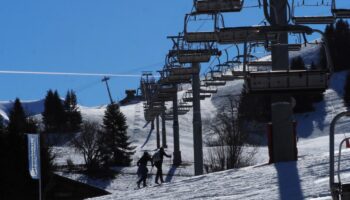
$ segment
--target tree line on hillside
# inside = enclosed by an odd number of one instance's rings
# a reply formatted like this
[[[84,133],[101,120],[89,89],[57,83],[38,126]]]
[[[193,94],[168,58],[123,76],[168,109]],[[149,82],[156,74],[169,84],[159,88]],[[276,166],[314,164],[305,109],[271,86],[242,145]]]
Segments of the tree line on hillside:
[[[81,114],[77,105],[77,100],[75,92],[71,90],[67,92],[65,100],[64,99],[63,103],[57,91],[49,90],[45,98],[44,106],[44,110],[42,114],[44,128],[44,132],[49,133],[58,133],[77,132],[80,130],[80,126],[82,122],[82,118]]]
[[[98,124],[97,122],[83,121],[77,104],[77,99],[74,91],[68,91],[64,101],[61,100],[57,91],[49,90],[45,98],[45,107],[42,115],[43,117],[41,122],[37,119],[26,114],[19,99],[15,100],[13,107],[9,113],[9,119],[6,124],[0,114],[0,156],[4,162],[0,166],[0,199],[37,199],[38,195],[38,181],[32,180],[28,171],[28,161],[27,138],[26,133],[38,133],[41,137],[41,165],[43,181],[43,197],[51,191],[50,184],[55,166],[54,162],[55,156],[47,142],[50,133],[67,133],[75,135],[72,144],[79,152],[82,152],[86,162],[87,172],[96,172],[100,173],[107,170],[110,165],[119,165],[123,166],[131,164],[131,157],[134,152],[130,142],[128,142],[126,118],[121,111],[118,104],[112,104],[108,105],[103,118],[103,125]],[[93,135],[92,140],[86,140],[86,135]],[[93,142],[97,142],[95,146],[91,149]],[[84,148],[89,148],[89,151],[84,151]],[[57,134],[63,136],[65,134]]]
[[[325,34],[329,44],[330,52],[334,65],[334,71],[336,72],[350,69],[350,64],[349,60],[350,52],[350,32],[349,23],[344,20],[338,20],[336,24],[327,25],[325,30]],[[344,85],[344,92],[343,97],[344,105],[349,108],[350,106],[350,75],[348,72]],[[325,55],[321,53],[320,59],[324,66],[325,64]]]

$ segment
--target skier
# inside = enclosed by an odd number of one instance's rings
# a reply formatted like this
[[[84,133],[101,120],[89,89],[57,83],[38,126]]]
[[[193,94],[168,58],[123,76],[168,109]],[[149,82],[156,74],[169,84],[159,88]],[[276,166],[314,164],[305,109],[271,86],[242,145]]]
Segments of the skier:
[[[140,187],[141,182],[143,182],[143,186],[146,187],[147,185],[146,183],[148,172],[147,164],[149,160],[150,161],[153,168],[153,164],[151,156],[147,153],[149,152],[144,152],[143,156],[141,157],[137,163],[138,169],[137,173],[140,178],[137,182],[137,185],[139,189]]]
[[[165,156],[170,158],[171,156],[166,154],[163,147],[161,147],[158,152],[155,153],[152,157],[153,162],[157,169],[157,171],[155,181],[156,184],[159,184],[158,181],[159,178],[162,184],[164,182],[163,178],[162,169],[163,157]]]

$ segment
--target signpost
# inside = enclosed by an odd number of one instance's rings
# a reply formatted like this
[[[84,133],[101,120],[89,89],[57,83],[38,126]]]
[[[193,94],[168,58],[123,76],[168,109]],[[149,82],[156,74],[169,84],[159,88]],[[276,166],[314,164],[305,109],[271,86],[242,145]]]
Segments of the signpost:
[[[37,179],[39,182],[39,200],[41,200],[42,199],[41,194],[41,170],[40,151],[40,135],[38,134],[27,134],[28,140],[28,169],[32,178],[33,179]]]

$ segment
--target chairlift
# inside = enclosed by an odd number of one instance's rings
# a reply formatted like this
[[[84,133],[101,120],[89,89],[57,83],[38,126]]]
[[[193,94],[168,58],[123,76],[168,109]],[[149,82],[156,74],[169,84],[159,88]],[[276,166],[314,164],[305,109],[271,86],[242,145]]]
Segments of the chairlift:
[[[187,75],[198,74],[200,70],[198,69],[200,68],[186,67],[178,67],[174,68],[175,67],[169,69],[170,76],[171,75]]]
[[[174,84],[189,83],[191,82],[192,75],[186,74],[187,75],[183,75],[171,74],[169,69],[166,68],[161,71],[157,71],[160,73],[160,79],[158,81],[159,84],[164,85]]]
[[[278,70],[280,71],[258,72],[247,72],[247,75],[245,79],[245,83],[247,91],[251,93],[281,92],[302,91],[309,91],[324,92],[328,86],[329,74],[323,70]]]
[[[287,46],[289,52],[290,51],[300,51],[302,46],[302,44],[295,43],[297,44],[272,44],[267,46],[266,50],[271,51],[273,46]]]
[[[247,73],[241,70],[234,70],[234,69],[231,71],[233,76],[237,79],[241,79],[245,77],[246,74]]]
[[[177,87],[173,86],[170,86],[158,85],[157,90],[158,93],[171,94],[176,93],[178,91]]]
[[[265,31],[264,33],[260,31],[260,30],[262,26],[248,26],[246,27],[237,27],[223,28],[219,29],[218,37],[219,37],[218,43],[221,44],[243,43],[248,42],[263,42],[267,40],[269,41],[273,41],[277,40],[277,34],[273,33],[269,33]]]
[[[170,121],[174,120],[174,116],[169,114],[168,114],[164,116],[164,118],[166,121]]]
[[[182,98],[182,101],[185,102],[193,102],[193,94],[194,93],[187,91]],[[209,96],[202,94],[200,94],[200,100],[203,100],[207,97]]]
[[[204,81],[206,86],[222,86],[226,85],[226,81],[222,81],[210,80],[202,80]]]
[[[339,19],[343,19],[350,18],[350,8],[338,8],[336,5],[336,0],[332,0],[332,12],[335,17],[335,18]]]
[[[197,13],[211,13],[230,12],[240,12],[243,6],[243,0],[195,0],[194,2],[194,6]]]
[[[246,64],[249,66],[257,67],[262,66],[266,67],[268,66],[272,66],[272,61],[268,61],[254,60],[256,61],[251,61]]]
[[[335,21],[335,17],[331,15],[329,16],[296,16],[295,13],[295,9],[300,5],[296,5],[294,0],[292,2],[292,19],[294,23],[298,25],[303,24],[333,24]],[[321,3],[313,4],[305,4],[304,0],[300,6],[310,6],[314,7],[327,6],[331,7],[331,4],[327,4],[322,0]]]
[[[213,22],[213,27],[211,31],[198,31],[200,30],[193,31],[189,31],[189,28],[191,24],[190,22],[195,21],[197,20],[198,16],[202,16],[203,14],[193,13],[189,14],[186,14],[185,18],[184,27],[184,40],[189,43],[200,42],[216,42],[218,39],[218,31],[220,27],[224,27],[224,22],[223,17],[222,15],[217,13],[213,14],[204,14],[206,16],[208,15],[212,17],[210,18]]]
[[[296,16],[295,13],[295,8],[299,5],[295,5],[294,0],[293,0],[292,5],[292,19],[294,23],[298,25],[303,24],[331,24],[335,22],[335,20],[334,16],[330,15],[326,15],[310,16]],[[310,6],[314,7],[327,6],[331,7],[331,4],[327,4],[322,0],[321,3],[313,4],[305,4],[304,0],[301,6]]]
[[[333,9],[332,11],[335,17],[335,18],[340,19],[345,19],[350,18],[350,9]]]
[[[204,88],[202,88],[200,89],[200,93],[204,93],[213,94],[217,93],[218,90],[216,89],[211,89],[208,87]]]
[[[169,38],[173,41],[174,45],[172,50],[169,51],[168,56],[172,58],[177,58],[177,62],[181,64],[188,63],[194,63],[209,62],[212,55],[213,56],[219,56],[222,54],[221,53],[218,49],[213,47],[213,44],[205,43],[199,43],[194,45],[190,45],[186,42],[182,36],[171,36],[167,38]]]
[[[337,171],[337,176],[338,182],[335,182],[335,168],[334,170],[335,158],[334,151],[335,151],[334,147],[335,127],[336,123],[343,117],[348,117],[350,116],[350,112],[349,111],[345,111],[340,113],[334,117],[331,123],[330,128],[330,135],[329,140],[330,138],[329,163],[329,178],[330,188],[332,196],[332,198],[337,200],[341,199],[342,200],[346,200],[350,199],[350,184],[348,181],[347,183],[343,183],[341,179],[341,172],[344,170],[341,170],[342,152],[343,144],[350,139],[349,137],[345,138],[340,142],[339,147]]]

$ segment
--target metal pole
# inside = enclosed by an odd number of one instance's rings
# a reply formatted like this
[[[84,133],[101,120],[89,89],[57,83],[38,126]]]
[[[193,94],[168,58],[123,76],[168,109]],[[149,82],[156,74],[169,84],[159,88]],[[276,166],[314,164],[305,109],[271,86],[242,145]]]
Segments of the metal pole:
[[[108,83],[108,80],[111,78],[108,77],[104,77],[102,80],[102,82],[105,82],[106,84],[107,89],[109,97],[111,104],[113,104],[114,103],[111,95]]]
[[[157,115],[156,118],[156,126],[157,132],[156,136],[157,138],[157,147],[159,150],[160,146],[160,137],[159,122],[159,115]]]
[[[199,73],[196,73],[191,76],[193,76],[192,80],[193,102],[193,134],[194,156],[194,161],[195,175],[199,175],[203,174],[203,159],[202,138],[202,124],[201,120],[200,103],[200,80]],[[192,68],[195,69],[200,69],[200,67],[199,63],[192,63]],[[196,71],[201,71],[199,70],[193,70]]]
[[[175,93],[173,99],[173,115],[174,119],[173,124],[173,129],[174,145],[174,149],[173,156],[174,154],[173,163],[175,165],[180,165],[182,161],[181,160],[180,142],[179,139],[179,129],[178,114],[177,93]],[[174,86],[177,87],[177,85]]]
[[[38,142],[38,146],[39,152],[38,152],[39,168],[40,170],[39,171],[40,175],[39,173],[39,200],[42,200],[42,176],[41,161],[41,138],[39,133],[38,140],[39,140]]]
[[[161,114],[162,122],[162,146],[165,148],[167,148],[166,133],[166,125],[165,114],[165,110],[163,110]],[[165,107],[164,102],[163,103],[163,107]]]
[[[245,74],[247,70],[246,71],[247,61],[247,42],[244,42],[244,50],[243,65],[243,73]]]
[[[272,125],[273,157],[274,162],[295,161],[296,159],[295,145],[293,135],[293,114],[290,95],[284,95],[272,94],[271,100],[271,119],[273,126]],[[270,19],[271,21],[271,26],[283,26],[288,25],[287,12],[287,0],[270,0],[270,11],[271,15]],[[289,70],[289,54],[287,45],[272,45],[271,55],[272,57],[272,70]],[[288,33],[284,32],[282,33],[278,33],[278,41],[272,43],[284,44],[288,44]]]

